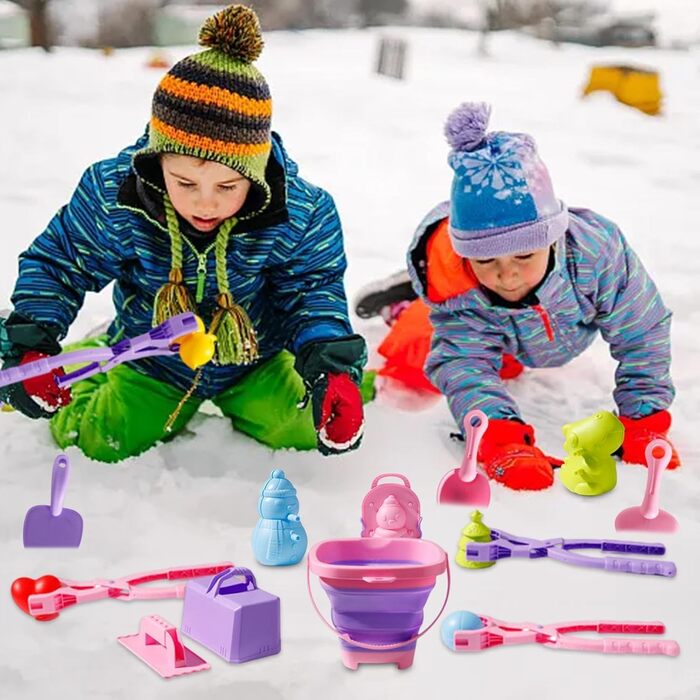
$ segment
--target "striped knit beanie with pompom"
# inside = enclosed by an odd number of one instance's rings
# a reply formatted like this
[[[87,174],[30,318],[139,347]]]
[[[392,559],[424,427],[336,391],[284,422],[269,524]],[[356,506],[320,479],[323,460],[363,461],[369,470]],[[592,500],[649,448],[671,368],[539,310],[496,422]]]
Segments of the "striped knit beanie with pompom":
[[[271,148],[271,125],[272,101],[266,80],[253,64],[262,51],[263,41],[257,16],[250,8],[240,5],[231,5],[207,19],[200,30],[199,41],[207,50],[189,56],[176,63],[160,82],[153,97],[149,146],[137,156],[158,153],[177,153],[219,162],[240,173],[264,190],[264,202],[260,208],[264,209],[270,201],[270,189],[265,180],[265,171]]]
[[[204,21],[199,37],[200,44],[210,48],[179,61],[162,79],[154,94],[148,146],[134,155],[134,161],[166,153],[185,155],[221,163],[235,170],[251,181],[263,194],[257,209],[246,214],[248,218],[264,210],[270,202],[271,192],[264,176],[271,149],[271,99],[268,86],[263,76],[252,64],[260,55],[263,45],[258,18],[252,10],[242,5],[231,5]],[[222,365],[252,363],[258,359],[258,343],[255,331],[246,310],[234,300],[229,287],[226,254],[230,234],[237,221],[234,216],[220,224],[215,239],[217,307],[208,330],[217,338],[215,362]],[[183,238],[174,207],[166,191],[163,201],[171,249],[171,268],[168,279],[155,294],[153,320],[154,326],[180,313],[197,310],[203,286],[193,300],[183,275]],[[196,386],[197,377],[187,397]]]

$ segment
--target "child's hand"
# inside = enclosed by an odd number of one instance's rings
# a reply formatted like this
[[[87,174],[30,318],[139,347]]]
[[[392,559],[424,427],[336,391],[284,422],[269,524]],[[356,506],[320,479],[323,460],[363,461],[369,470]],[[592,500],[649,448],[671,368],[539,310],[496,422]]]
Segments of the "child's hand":
[[[621,449],[621,456],[622,460],[629,463],[646,465],[645,451],[648,444],[654,439],[661,438],[669,442],[667,434],[671,426],[671,414],[666,410],[662,410],[648,416],[635,419],[628,418],[621,416],[619,418],[625,429],[624,440]],[[674,469],[682,464],[675,449],[672,445],[672,457],[666,469]]]
[[[337,454],[357,448],[362,440],[364,423],[362,398],[358,387],[347,374],[330,374],[322,378],[315,384],[312,394],[314,424],[316,428],[319,451],[324,455]]]
[[[483,465],[488,476],[510,488],[518,490],[541,490],[553,485],[553,466],[559,466],[561,461],[547,456],[535,445],[534,429],[529,425],[513,420],[491,419],[479,447],[478,459]]]
[[[313,341],[303,346],[297,354],[295,368],[303,379],[312,402],[314,424],[317,434],[317,448],[324,455],[338,454],[357,448],[362,440],[364,422],[362,397],[359,388],[362,375],[362,368],[366,360],[366,343],[360,335],[351,335],[325,340]]]
[[[35,322],[30,318],[14,311],[5,319],[0,319],[0,355],[4,361],[3,368],[14,367],[61,353],[61,347],[57,340],[57,330]],[[63,369],[57,369],[50,373],[0,388],[0,399],[22,413],[31,418],[51,417],[59,408],[69,403],[71,398],[70,389],[59,389],[55,381],[55,377],[64,374]]]
[[[56,383],[55,378],[65,374],[62,368],[54,369],[51,373],[38,376],[2,388],[2,400],[28,417],[35,419],[52,417],[58,409],[70,403],[71,399],[70,388],[59,388]],[[20,361],[8,359],[4,364],[4,368],[26,364],[48,356],[44,353],[33,351],[26,351]]]

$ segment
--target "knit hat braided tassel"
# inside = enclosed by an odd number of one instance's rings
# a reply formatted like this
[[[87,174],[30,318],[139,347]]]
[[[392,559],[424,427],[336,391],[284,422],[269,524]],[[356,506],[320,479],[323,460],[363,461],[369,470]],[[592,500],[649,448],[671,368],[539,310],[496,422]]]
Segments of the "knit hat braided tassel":
[[[216,275],[219,294],[217,301],[220,308],[214,314],[209,331],[217,337],[216,348],[217,358],[219,365],[238,364],[250,364],[259,358],[258,341],[251,321],[247,313],[240,305],[235,303],[229,289],[226,265],[226,250],[229,233],[235,220],[229,219],[221,225],[215,244],[216,260]]]
[[[218,302],[220,308],[214,315],[210,328],[210,332],[216,335],[217,358],[220,365],[235,364],[249,364],[258,359],[258,341],[248,314],[241,306],[235,303],[229,293],[219,295]]]
[[[216,276],[218,291],[217,303],[219,308],[214,314],[210,325],[209,332],[216,335],[216,359],[219,365],[240,364],[249,364],[257,360],[259,356],[257,338],[251,321],[245,310],[233,300],[228,283],[226,252],[230,233],[237,221],[234,216],[221,223],[215,239]],[[177,314],[189,311],[197,313],[197,308],[184,282],[182,271],[182,236],[176,214],[170,198],[165,194],[164,203],[171,245],[171,268],[168,281],[156,293],[154,306],[153,325],[157,325]]]
[[[155,296],[153,320],[153,325],[157,326],[175,315],[186,312],[196,312],[196,307],[192,298],[184,283],[182,271],[182,240],[176,214],[169,197],[165,195],[164,200],[166,217],[171,246],[171,267],[168,282],[161,286]]]

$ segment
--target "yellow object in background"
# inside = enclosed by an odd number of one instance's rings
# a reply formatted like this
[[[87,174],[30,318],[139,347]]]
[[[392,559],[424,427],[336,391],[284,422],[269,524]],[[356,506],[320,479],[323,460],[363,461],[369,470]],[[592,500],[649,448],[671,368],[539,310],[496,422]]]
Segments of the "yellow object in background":
[[[661,103],[663,96],[660,88],[658,72],[638,67],[619,65],[611,65],[609,66],[594,66],[583,92],[584,97],[592,92],[602,90],[611,92],[619,102],[635,108],[649,115],[658,115],[661,110]]]
[[[160,69],[169,69],[171,65],[171,62],[165,53],[161,51],[154,50],[145,62],[145,67]]]

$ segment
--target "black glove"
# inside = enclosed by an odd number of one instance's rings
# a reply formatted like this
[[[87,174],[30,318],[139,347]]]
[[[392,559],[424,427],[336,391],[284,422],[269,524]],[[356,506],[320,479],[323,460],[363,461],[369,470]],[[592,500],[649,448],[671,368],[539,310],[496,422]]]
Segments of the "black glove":
[[[317,434],[317,448],[324,455],[337,454],[355,449],[361,444],[364,422],[362,398],[359,389],[362,377],[362,369],[367,359],[366,343],[360,335],[352,335],[329,340],[313,341],[303,346],[296,356],[295,368],[302,378],[307,388],[307,398],[311,398],[314,424]]]
[[[58,332],[35,322],[19,313],[13,311],[7,319],[0,319],[0,355],[3,361],[2,369],[10,368],[42,357],[55,355],[61,353],[61,347],[57,340]],[[30,418],[48,418],[53,416],[56,410],[70,401],[70,390],[56,387],[54,376],[62,374],[62,370],[54,370],[54,372],[0,388],[0,401],[8,404]],[[35,396],[40,402],[34,401]]]

